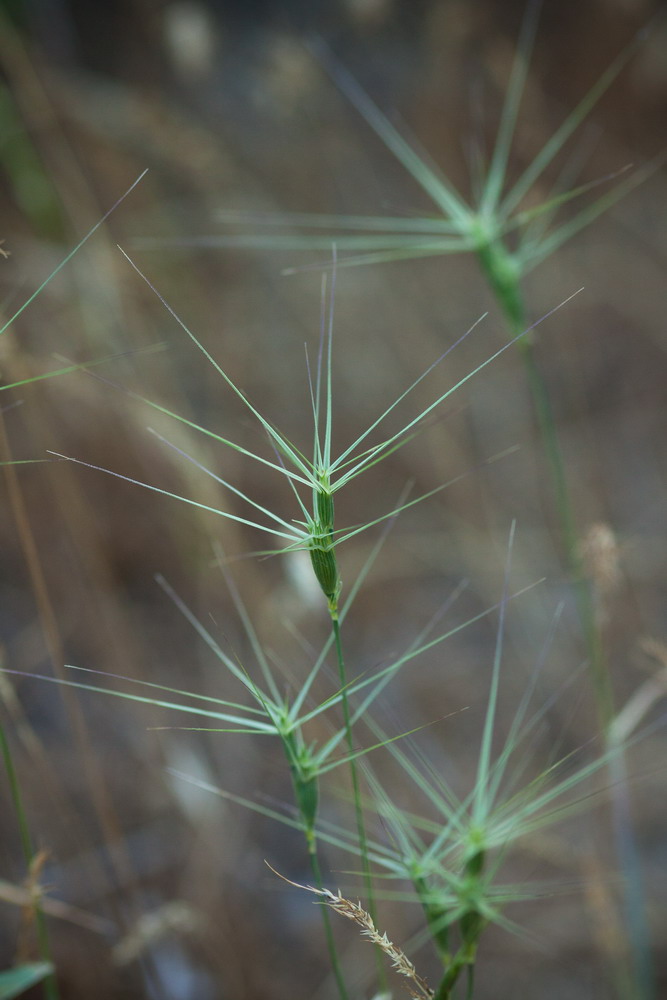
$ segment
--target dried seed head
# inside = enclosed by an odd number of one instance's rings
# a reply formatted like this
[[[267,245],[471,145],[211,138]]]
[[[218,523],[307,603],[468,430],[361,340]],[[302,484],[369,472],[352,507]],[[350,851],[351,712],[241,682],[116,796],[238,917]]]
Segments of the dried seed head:
[[[309,885],[302,885],[286,878],[265,862],[274,873],[290,884],[315,894],[322,898],[324,904],[361,927],[363,936],[379,947],[388,957],[394,969],[409,981],[406,988],[414,1000],[432,1000],[434,993],[425,980],[417,973],[413,963],[409,960],[402,950],[389,940],[386,933],[382,934],[378,931],[370,915],[362,908],[360,903],[355,903],[342,896],[340,892],[334,893],[327,889],[319,889]]]
[[[580,550],[586,572],[593,582],[597,592],[602,599],[610,596],[619,585],[621,578],[618,543],[615,534],[609,525],[604,523],[596,523],[591,525],[581,541]]]
[[[590,526],[580,543],[580,554],[586,576],[591,580],[599,623],[605,625],[610,615],[610,602],[621,581],[621,573],[619,561],[619,549],[616,537],[610,526],[604,523],[595,523]]]

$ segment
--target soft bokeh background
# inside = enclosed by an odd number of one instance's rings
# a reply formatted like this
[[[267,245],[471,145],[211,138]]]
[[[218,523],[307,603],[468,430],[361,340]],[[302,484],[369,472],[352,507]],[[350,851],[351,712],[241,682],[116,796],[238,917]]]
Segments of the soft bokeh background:
[[[60,366],[109,357],[94,373],[64,376],[3,394],[2,459],[43,459],[48,448],[242,515],[241,503],[146,431],[149,426],[248,493],[291,517],[290,495],[269,473],[144,405],[145,396],[251,448],[265,447],[251,417],[115,248],[120,242],[246,394],[293,439],[307,447],[310,435],[304,341],[314,349],[319,329],[320,273],[309,269],[285,278],[282,268],[321,261],[322,255],[202,248],[191,241],[226,233],[220,212],[231,210],[408,214],[432,211],[424,196],[346,102],[303,43],[314,32],[324,37],[360,82],[465,190],[471,136],[493,136],[524,3],[357,0],[311,3],[4,1],[0,26],[0,152],[3,258],[0,271],[3,316],[9,316],[147,166],[148,176],[3,337],[0,362],[5,385]],[[1,675],[2,719],[8,729],[35,840],[47,853],[41,877],[51,899],[53,947],[64,997],[244,998],[332,997],[318,919],[311,901],[269,875],[264,857],[292,878],[309,880],[299,834],[169,775],[168,766],[273,808],[291,800],[278,746],[243,736],[163,730],[190,721],[156,708],[8,674]],[[542,325],[538,358],[551,390],[581,538],[597,543],[599,615],[619,710],[641,690],[649,693],[644,736],[628,755],[633,818],[646,886],[656,975],[665,977],[665,790],[662,682],[667,665],[666,578],[666,183],[660,171],[534,272],[526,284],[530,315],[537,319],[583,285],[585,291]],[[77,465],[48,462],[4,469],[0,619],[3,663],[13,672],[62,676],[65,663],[234,699],[240,695],[154,579],[158,572],[252,673],[254,658],[214,555],[221,544],[258,634],[289,685],[304,674],[328,627],[322,602],[303,581],[299,560],[242,558],[268,541],[233,523]],[[398,521],[346,625],[350,671],[369,671],[406,647],[464,578],[470,582],[442,625],[450,628],[499,600],[510,524],[517,519],[512,586],[546,580],[512,605],[507,624],[499,730],[507,730],[561,600],[566,607],[537,691],[537,711],[558,691],[530,748],[540,766],[551,750],[599,749],[596,716],[545,468],[519,356],[509,350],[455,396],[414,443],[339,496],[338,523],[354,524],[389,510],[408,481],[420,493],[467,472],[457,483]],[[507,333],[472,258],[451,257],[340,271],[337,279],[335,334],[336,440],[343,446],[485,310],[491,315],[403,405],[406,420],[503,343]],[[509,910],[526,936],[489,931],[479,957],[478,997],[603,998],[616,996],[613,968],[625,946],[607,795],[601,792],[586,815],[531,841],[508,861],[508,878],[548,881],[547,898]],[[519,170],[658,7],[649,0],[545,1],[511,169]],[[433,721],[418,742],[464,795],[474,766],[497,625],[491,615],[410,666],[388,692],[380,717],[394,733]],[[582,180],[645,163],[665,149],[667,24],[660,20],[583,130]],[[1,777],[0,966],[35,953],[19,904],[25,873],[5,777]],[[350,926],[335,931],[364,996],[373,996],[373,955]],[[418,908],[386,904],[381,921],[394,940],[405,943],[420,926]],[[351,581],[377,536],[371,532],[342,550],[343,576]],[[331,885],[354,888],[349,858],[328,854]],[[395,793],[404,806],[425,807],[394,773]],[[423,974],[436,975],[425,948],[413,956]],[[149,250],[138,241],[147,237],[183,243]],[[332,797],[325,814],[344,818],[346,804]],[[100,683],[120,691],[129,685],[109,677]]]

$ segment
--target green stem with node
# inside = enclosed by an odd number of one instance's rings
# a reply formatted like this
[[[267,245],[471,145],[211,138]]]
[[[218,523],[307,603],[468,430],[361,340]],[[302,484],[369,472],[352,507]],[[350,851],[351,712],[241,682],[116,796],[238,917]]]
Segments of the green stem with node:
[[[348,994],[344,979],[341,965],[337,951],[327,906],[321,906],[321,910],[327,947],[339,995],[342,1000],[348,1000]],[[309,861],[316,888],[320,890],[324,889],[323,880],[316,847],[316,838],[312,828],[307,835],[309,843],[308,851]]]
[[[622,805],[624,781],[617,784],[617,770],[622,768],[623,749],[611,746],[614,705],[613,690],[596,617],[592,588],[584,573],[572,504],[548,389],[537,364],[533,339],[530,333],[517,341],[535,410],[543,446],[550,471],[562,540],[589,662],[589,667],[601,729],[611,750],[610,769],[617,790],[613,799],[613,807],[619,829],[617,849],[628,877],[625,893],[626,920],[633,951],[638,997],[649,998],[654,995],[649,955],[646,943],[649,939],[639,861],[630,819]],[[478,260],[513,336],[517,336],[526,326],[525,307],[521,284],[521,268],[500,238],[489,238],[482,233],[477,250]]]
[[[444,968],[451,962],[451,955],[449,937],[449,929],[446,919],[447,914],[443,907],[433,902],[426,881],[423,876],[414,876],[412,881],[426,918],[433,942]]]
[[[316,773],[310,773],[307,766],[307,752],[294,731],[282,736],[283,747],[288,760],[294,793],[306,842],[309,863],[314,879],[316,888],[320,890],[324,888],[318,853],[316,831],[315,827],[319,797],[318,778]],[[326,944],[340,1000],[349,1000],[327,907],[321,906],[321,911]]]
[[[549,467],[564,552],[574,591],[577,609],[589,659],[590,669],[601,727],[606,734],[613,717],[613,695],[596,622],[591,587],[584,574],[573,510],[548,389],[536,362],[534,340],[530,333],[517,341],[535,411],[543,447]],[[517,337],[526,327],[525,305],[521,285],[521,266],[499,238],[481,236],[477,254],[482,270],[499,305],[512,335]]]
[[[464,865],[463,881],[461,892],[469,902],[458,920],[461,944],[453,956],[447,955],[443,963],[445,971],[434,996],[434,1000],[450,1000],[453,990],[465,970],[467,978],[467,998],[471,998],[474,980],[474,968],[480,938],[488,922],[481,912],[475,900],[484,896],[484,888],[482,878],[485,861],[485,852],[480,849],[473,852]]]
[[[342,644],[338,602],[342,587],[335,551],[334,534],[334,504],[332,492],[324,485],[315,494],[315,519],[311,527],[311,540],[309,548],[313,570],[327,601],[332,627],[337,660],[346,743],[350,757],[349,766],[359,846],[362,863],[363,879],[371,918],[376,921],[376,910],[370,866],[358,771],[353,755],[354,746],[347,688],[348,683]],[[382,986],[386,986],[386,974],[381,950],[376,945],[375,950],[378,972]]]
[[[368,911],[374,923],[378,923],[374,894],[372,876],[368,854],[368,846],[362,805],[358,771],[355,760],[351,757],[349,764],[358,840],[362,866],[363,878],[368,904]],[[340,624],[336,599],[335,604],[329,603],[342,697],[341,700],[347,747],[350,754],[354,753],[351,721],[347,691],[347,676],[342,645]],[[376,961],[381,985],[386,988],[386,974],[381,949],[375,945]]]

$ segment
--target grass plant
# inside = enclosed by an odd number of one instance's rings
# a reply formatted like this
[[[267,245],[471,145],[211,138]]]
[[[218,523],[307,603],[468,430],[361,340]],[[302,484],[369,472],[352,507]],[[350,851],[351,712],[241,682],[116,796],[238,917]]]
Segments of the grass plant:
[[[332,455],[333,410],[332,375],[333,321],[333,288],[327,310],[324,293],[320,343],[315,374],[309,373],[314,436],[311,460],[254,407],[131,260],[134,269],[151,287],[165,307],[257,419],[274,449],[274,460],[242,450],[246,454],[287,478],[303,520],[291,522],[245,495],[210,470],[203,470],[265,517],[266,525],[218,509],[221,515],[265,531],[291,543],[263,555],[307,549],[313,571],[327,602],[340,686],[334,699],[328,699],[314,712],[300,716],[321,663],[320,659],[291,707],[281,698],[265,657],[260,656],[266,691],[246,682],[266,718],[241,720],[239,716],[224,716],[225,720],[247,731],[273,732],[280,738],[288,762],[314,877],[321,889],[321,871],[317,853],[315,828],[318,800],[318,779],[328,770],[344,761],[349,764],[359,844],[371,917],[376,915],[356,759],[363,753],[354,749],[353,730],[354,717],[347,698],[361,686],[349,686],[342,643],[340,598],[342,585],[336,554],[336,546],[442,490],[443,485],[369,522],[348,530],[334,528],[334,493],[407,442],[433,410],[509,345],[485,361],[389,437],[370,447],[364,447],[367,439],[421,381],[444,359],[448,351],[414,382],[335,459]],[[332,701],[340,703],[344,725],[317,754],[305,740],[301,728],[315,715],[331,706]],[[328,944],[341,998],[347,995],[329,925],[327,910],[322,910]],[[375,689],[362,703],[366,711],[387,680],[387,670],[375,680]],[[330,764],[328,760],[344,738],[347,754]],[[246,678],[242,671],[223,655],[223,660],[237,679]],[[299,487],[310,489],[312,504],[310,511],[299,493]],[[221,442],[236,448],[233,442],[218,437]],[[148,489],[160,489],[143,482]]]
[[[260,559],[306,552],[328,630],[320,647],[288,686],[256,630],[220,545],[215,553],[255,660],[244,663],[193,612],[165,577],[157,582],[240,693],[207,693],[71,665],[71,679],[40,677],[76,689],[175,712],[190,722],[175,729],[243,735],[278,744],[291,784],[294,807],[276,808],[181,773],[180,777],[301,833],[314,884],[285,881],[314,895],[320,908],[333,981],[340,1000],[365,996],[365,985],[342,953],[331,915],[340,915],[353,923],[375,948],[377,996],[391,996],[387,972],[393,970],[411,996],[424,1000],[473,999],[480,947],[490,926],[521,934],[507,907],[543,895],[543,886],[500,881],[500,870],[515,846],[583,810],[591,801],[591,785],[608,768],[621,780],[628,712],[616,714],[590,593],[579,554],[578,536],[548,394],[534,355],[533,329],[556,310],[529,324],[523,277],[645,176],[644,170],[633,174],[568,221],[553,225],[557,210],[595,187],[587,183],[555,194],[537,207],[521,208],[530,191],[631,55],[628,50],[603,76],[514,184],[507,186],[510,153],[540,6],[532,3],[526,18],[493,152],[470,205],[421,155],[416,153],[344,70],[320,47],[317,54],[370,125],[437,205],[440,217],[407,220],[350,216],[292,217],[297,229],[339,229],[332,262],[324,265],[319,341],[314,360],[306,355],[312,440],[296,443],[251,400],[130,256],[123,256],[262,431],[269,448],[253,450],[154,400],[129,392],[134,401],[252,462],[290,488],[292,511],[257,498],[154,429],[153,435],[171,452],[212,480],[231,500],[222,508],[54,450],[51,457],[101,472],[261,533]],[[496,604],[436,632],[438,615],[405,651],[370,669],[349,668],[345,624],[397,517],[438,495],[449,482],[391,504],[383,498],[372,518],[341,527],[337,515],[337,494],[411,442],[450,397],[514,345],[520,351],[551,471],[566,557],[575,589],[605,741],[562,754],[555,746],[543,766],[533,767],[531,743],[552,705],[551,697],[535,711],[532,704],[562,609],[558,608],[540,660],[502,740],[498,720],[506,619],[510,603],[527,589],[511,587],[511,560],[516,530],[511,527],[502,592]],[[440,374],[443,361],[477,326],[478,320],[341,449],[336,451],[338,405],[334,390],[334,297],[337,268],[459,252],[474,253],[507,324],[507,339],[468,372],[396,421],[411,404],[417,387]],[[381,720],[381,697],[409,666],[481,619],[496,615],[497,622],[486,704],[471,785],[449,781],[418,739],[425,725],[391,729]],[[422,915],[415,941],[396,944],[384,929],[383,902],[410,906]],[[343,579],[339,547],[374,529],[379,537],[352,582]],[[0,739],[27,864],[35,857],[8,741],[0,728]],[[295,238],[233,237],[235,245],[331,249],[331,235],[299,235]],[[349,858],[358,869],[348,874],[365,898],[327,887],[328,850]],[[3,334],[104,222],[104,216],[0,329]],[[27,984],[44,975],[49,1000],[57,996],[49,964],[25,970]],[[428,978],[411,956],[412,946],[432,944]],[[50,961],[42,912],[35,905],[43,962]],[[627,995],[648,996],[646,987],[629,978]],[[340,807],[332,819],[322,804],[329,794]],[[90,366],[70,365],[39,377],[46,378]],[[455,590],[444,610],[449,614],[463,587]],[[346,825],[339,813],[349,805],[352,817]],[[381,756],[394,780],[373,762]],[[124,682],[120,690],[110,688],[110,678]]]
[[[419,774],[424,763],[395,747],[411,733],[385,734],[373,719],[373,707],[389,682],[408,664],[482,616],[478,615],[434,637],[421,636],[404,654],[368,676],[349,677],[344,661],[342,626],[377,553],[380,542],[345,597],[336,549],[343,543],[378,525],[389,525],[399,514],[443,490],[442,485],[350,529],[336,527],[334,494],[411,440],[435,409],[515,342],[514,338],[392,432],[369,444],[414,388],[444,360],[451,348],[406,388],[353,442],[334,457],[333,296],[324,289],[320,341],[314,371],[308,366],[311,413],[314,428],[311,459],[255,407],[140,270],[129,262],[256,420],[268,438],[274,457],[252,452],[146,399],[148,405],[236,450],[289,482],[298,517],[293,520],[257,501],[180,449],[176,450],[252,509],[252,518],[208,506],[204,509],[274,536],[279,547],[259,550],[263,557],[306,550],[331,623],[331,634],[294,694],[286,697],[237,594],[234,598],[257,658],[258,675],[227,653],[164,579],[160,584],[211,651],[250,698],[251,704],[150,683],[146,695],[124,690],[107,692],[132,701],[193,714],[213,725],[183,727],[278,737],[290,775],[297,813],[315,883],[312,889],[324,899],[322,914],[333,974],[340,998],[352,996],[330,923],[329,908],[357,922],[374,944],[378,959],[409,971],[414,966],[378,929],[377,875],[409,880],[425,914],[426,930],[434,942],[441,966],[439,986],[431,995],[443,1000],[455,997],[461,977],[466,977],[466,996],[472,996],[477,950],[486,925],[493,922],[512,928],[502,915],[502,905],[531,894],[521,889],[497,888],[493,883],[498,864],[487,861],[493,851],[503,854],[526,832],[557,821],[571,808],[560,802],[601,767],[601,759],[555,781],[555,764],[504,800],[497,800],[509,759],[520,739],[526,704],[519,710],[505,747],[494,757],[493,742],[505,609],[510,598],[508,570],[500,604],[482,613],[499,612],[498,641],[474,791],[458,802],[446,785]],[[431,818],[401,813],[370,769],[366,771],[364,792],[358,767],[372,750],[390,752],[406,777],[442,815]],[[366,906],[356,905],[325,888],[319,848],[321,842],[352,852],[360,861]],[[322,778],[345,764],[349,769],[355,833],[319,821]],[[367,834],[368,810],[383,817],[395,846],[389,848]],[[336,665],[335,689],[323,698],[313,698],[327,660],[332,651]],[[322,745],[310,738],[309,729],[323,719],[333,732]],[[353,734],[362,723],[375,738],[358,749]],[[200,507],[205,505],[143,481],[142,486]],[[72,679],[71,687],[103,693],[104,685]],[[133,483],[139,482],[107,468],[102,471]],[[385,970],[377,974],[381,991],[386,987]],[[89,466],[62,454],[58,458]]]
[[[571,169],[565,165],[548,199],[540,201],[538,188],[551,165],[641,45],[645,32],[623,50],[513,182],[508,181],[511,154],[542,2],[532,0],[527,8],[492,153],[488,159],[481,148],[475,149],[470,201],[466,199],[428,157],[410,144],[320,40],[310,44],[314,55],[349,101],[436,207],[438,215],[411,218],[313,214],[263,215],[224,212],[220,218],[229,225],[246,226],[271,225],[271,233],[198,237],[186,242],[195,245],[259,249],[327,251],[335,240],[341,267],[381,264],[422,257],[473,254],[520,353],[552,482],[552,494],[560,526],[563,549],[575,592],[602,728],[607,729],[613,716],[613,694],[595,622],[590,589],[584,575],[580,551],[581,547],[548,388],[536,357],[533,336],[519,336],[527,327],[529,314],[523,283],[529,273],[649,176],[657,164],[631,171],[624,165],[615,174],[570,187]],[[608,190],[567,219],[558,222],[558,211],[602,186]],[[138,247],[165,246],[164,240],[140,240]],[[279,226],[297,230],[297,235],[279,232]],[[312,235],[315,230],[327,230],[326,234]]]
[[[584,183],[575,183],[576,157],[562,168],[546,201],[540,195],[547,175],[568,143],[646,39],[646,30],[620,53],[521,172],[510,181],[512,154],[541,7],[541,0],[532,0],[526,10],[493,148],[488,157],[481,146],[473,150],[470,199],[463,196],[448,177],[395,127],[320,39],[310,44],[316,59],[386,147],[433,203],[438,214],[411,218],[358,215],[222,213],[220,220],[240,231],[220,236],[200,237],[185,242],[198,246],[326,252],[335,240],[339,267],[379,265],[412,258],[472,254],[516,344],[523,366],[552,486],[551,494],[560,529],[563,556],[575,598],[601,729],[612,751],[609,764],[616,793],[618,851],[627,880],[626,919],[634,953],[634,979],[640,998],[652,996],[650,963],[646,947],[648,937],[639,863],[627,806],[622,751],[614,746],[615,697],[594,605],[594,596],[582,559],[582,539],[568,481],[548,386],[539,364],[532,335],[523,335],[530,315],[523,284],[528,274],[648,177],[657,164],[633,170],[624,165],[610,175]],[[558,214],[602,187],[607,190],[561,221]],[[322,574],[331,571],[331,588],[337,578],[332,565],[325,566],[324,549],[317,549]],[[163,240],[142,240],[139,247],[164,246]],[[269,228],[265,233],[247,233],[248,226]],[[327,535],[327,516],[319,524],[323,538]],[[309,263],[306,268],[327,266]]]
[[[520,353],[552,482],[552,495],[560,525],[563,550],[574,590],[602,727],[607,730],[614,713],[612,689],[595,620],[590,589],[583,571],[580,540],[548,388],[536,357],[533,336],[519,336],[529,323],[524,280],[530,272],[648,177],[657,164],[630,171],[627,165],[598,180],[570,186],[572,170],[566,163],[548,199],[540,202],[538,186],[560,153],[619,75],[647,36],[644,31],[622,51],[513,182],[508,182],[511,154],[541,7],[541,0],[532,0],[527,8],[492,153],[488,159],[481,148],[474,149],[470,201],[427,157],[406,140],[320,39],[310,44],[314,55],[346,97],[437,208],[437,215],[409,218],[318,214],[258,215],[228,211],[220,216],[228,225],[246,226],[271,225],[271,233],[197,237],[179,244],[257,249],[329,251],[333,240],[340,254],[339,267],[381,264],[422,257],[473,254]],[[569,218],[558,222],[558,211],[602,186],[608,189]],[[139,247],[165,246],[165,240],[145,239],[136,242]],[[297,235],[276,231],[282,226],[297,231]],[[326,234],[312,235],[312,230],[327,230]]]

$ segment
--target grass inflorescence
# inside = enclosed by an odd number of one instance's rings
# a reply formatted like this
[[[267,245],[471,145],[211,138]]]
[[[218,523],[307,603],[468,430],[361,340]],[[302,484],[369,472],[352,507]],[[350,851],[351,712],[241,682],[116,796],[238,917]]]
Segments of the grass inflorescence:
[[[490,612],[499,612],[498,638],[474,789],[459,801],[448,786],[422,773],[422,763],[399,746],[411,733],[387,734],[373,718],[373,707],[384,690],[405,666],[481,616],[477,616],[433,638],[421,637],[404,654],[367,676],[349,677],[343,647],[344,623],[383,538],[356,579],[345,591],[336,554],[339,544],[379,524],[390,524],[401,512],[441,491],[442,485],[348,530],[336,528],[334,494],[410,440],[434,409],[514,342],[514,338],[378,444],[367,445],[367,439],[449,352],[444,353],[335,458],[333,451],[334,400],[332,371],[333,296],[323,296],[322,329],[315,373],[309,377],[314,434],[311,460],[250,402],[155,288],[149,286],[267,433],[275,458],[255,453],[209,431],[211,436],[287,479],[301,517],[290,521],[198,463],[199,467],[265,517],[262,523],[222,509],[205,508],[287,541],[277,549],[261,550],[266,556],[306,549],[331,622],[331,634],[294,693],[286,695],[241,603],[222,554],[219,559],[258,661],[259,676],[225,650],[164,579],[159,583],[221,664],[250,697],[250,704],[149,683],[162,694],[109,691],[115,696],[199,716],[212,725],[179,728],[251,734],[279,739],[290,776],[297,813],[317,891],[328,905],[321,909],[332,968],[341,999],[351,995],[329,918],[330,907],[362,926],[377,951],[379,984],[385,983],[385,956],[406,976],[414,966],[378,929],[378,875],[412,883],[413,898],[419,902],[441,966],[440,981],[432,995],[440,1000],[452,998],[463,976],[472,995],[478,948],[486,927],[493,922],[512,930],[502,911],[505,905],[531,896],[530,889],[495,886],[498,858],[527,833],[567,816],[578,787],[600,769],[603,756],[560,779],[554,764],[524,787],[500,797],[509,761],[522,739],[527,700],[520,707],[505,746],[493,756],[504,620],[510,595],[508,567],[502,599]],[[358,769],[368,754],[382,749],[391,755],[408,780],[441,815],[435,819],[401,811],[370,768]],[[352,853],[360,860],[367,910],[325,888],[320,849],[322,842]],[[320,822],[323,777],[345,765],[349,768],[355,832]],[[313,703],[314,689],[332,652],[335,660],[337,686],[327,697]],[[392,847],[367,834],[368,813],[380,815],[391,833]],[[332,733],[322,744],[309,736],[313,722],[325,721]],[[71,680],[71,686],[100,693],[106,689],[87,680]],[[354,733],[361,724],[373,740],[357,747]],[[179,414],[145,401],[178,421]],[[301,492],[306,487],[312,496],[310,510]],[[199,502],[179,495],[179,499],[199,507]],[[139,483],[149,489],[166,492],[149,483]]]

